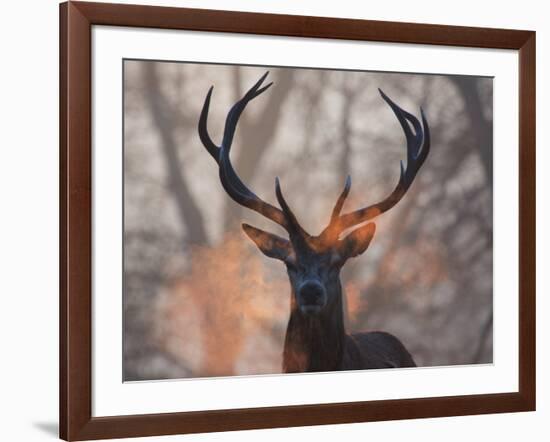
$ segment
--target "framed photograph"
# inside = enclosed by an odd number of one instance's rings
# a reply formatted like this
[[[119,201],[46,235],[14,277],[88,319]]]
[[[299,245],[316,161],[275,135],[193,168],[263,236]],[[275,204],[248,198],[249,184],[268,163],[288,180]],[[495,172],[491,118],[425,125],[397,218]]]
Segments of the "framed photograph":
[[[60,436],[67,441],[523,411],[535,410],[535,32],[525,31],[129,5],[70,2],[60,5],[60,269]]]

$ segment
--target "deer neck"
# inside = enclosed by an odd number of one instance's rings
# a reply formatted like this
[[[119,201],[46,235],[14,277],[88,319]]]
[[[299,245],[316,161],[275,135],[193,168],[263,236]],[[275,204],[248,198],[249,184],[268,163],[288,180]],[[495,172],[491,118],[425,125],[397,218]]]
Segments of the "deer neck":
[[[301,313],[295,302],[294,292],[292,296],[291,313],[286,332],[283,356],[283,371],[287,373],[294,372],[334,371],[340,369],[343,357],[346,335],[344,323],[341,286],[338,282],[337,293],[330,293],[328,298],[334,300],[331,304],[327,305],[324,310],[317,315],[309,316]]]

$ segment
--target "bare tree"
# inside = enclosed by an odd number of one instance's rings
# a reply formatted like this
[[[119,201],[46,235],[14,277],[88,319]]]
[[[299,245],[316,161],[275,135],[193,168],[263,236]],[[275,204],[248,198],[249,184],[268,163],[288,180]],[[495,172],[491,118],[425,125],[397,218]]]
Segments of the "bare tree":
[[[161,139],[161,145],[164,155],[168,182],[186,235],[187,244],[207,244],[207,237],[204,227],[203,217],[190,192],[190,188],[185,178],[178,153],[179,150],[175,140],[175,128],[179,126],[190,127],[194,124],[187,118],[179,118],[179,121],[174,121],[174,116],[179,114],[170,105],[163,94],[156,63],[143,64],[143,80],[145,88],[145,93],[149,103],[148,109]]]
[[[356,184],[349,198],[355,205],[360,188],[373,198],[394,187],[400,169],[376,165],[402,160],[401,140],[393,116],[378,103],[376,87],[382,87],[406,110],[421,102],[429,119],[434,148],[406,199],[377,223],[379,232],[366,257],[355,259],[342,275],[342,283],[348,287],[350,319],[346,322],[351,331],[382,328],[399,336],[420,365],[488,362],[492,357],[492,167],[491,79],[481,78],[274,68],[270,74],[277,80],[271,94],[243,115],[231,159],[244,184],[253,186],[270,201],[275,176],[279,176],[287,189],[301,189],[288,195],[304,223],[319,227],[326,219],[331,203],[350,171]],[[139,61],[127,62],[125,109],[125,378],[140,379],[278,372],[288,309],[284,270],[259,258],[237,230],[237,223],[250,217],[241,206],[226,198],[210,158],[206,158],[196,131],[203,97],[211,84],[216,84],[209,123],[214,142],[221,143],[226,106],[240,96],[262,68]]]

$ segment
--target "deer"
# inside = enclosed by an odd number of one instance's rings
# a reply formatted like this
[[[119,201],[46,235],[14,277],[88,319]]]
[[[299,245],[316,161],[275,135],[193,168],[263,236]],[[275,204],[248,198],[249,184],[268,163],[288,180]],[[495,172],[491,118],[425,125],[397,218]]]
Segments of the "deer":
[[[373,239],[376,230],[374,222],[367,222],[391,209],[404,197],[430,152],[430,132],[424,112],[420,109],[422,123],[413,115],[399,107],[382,90],[378,89],[381,96],[393,111],[405,134],[407,151],[406,168],[401,160],[400,177],[396,186],[386,199],[342,215],[342,208],[351,188],[351,176],[347,176],[344,187],[335,204],[328,224],[319,235],[313,236],[306,232],[285,200],[278,177],[275,178],[275,193],[280,209],[258,197],[240,179],[230,160],[230,151],[239,118],[249,102],[269,89],[273,81],[262,87],[268,71],[230,109],[226,118],[222,141],[219,146],[212,141],[207,129],[208,114],[213,91],[213,85],[207,92],[198,122],[198,134],[203,145],[218,165],[219,178],[224,190],[237,204],[256,212],[282,227],[288,234],[288,239],[243,223],[241,228],[264,255],[283,262],[286,267],[291,289],[290,312],[284,341],[282,373],[295,373],[416,367],[413,357],[398,338],[387,332],[375,331],[348,334],[344,322],[343,292],[340,276],[341,270],[347,261],[364,253]]]

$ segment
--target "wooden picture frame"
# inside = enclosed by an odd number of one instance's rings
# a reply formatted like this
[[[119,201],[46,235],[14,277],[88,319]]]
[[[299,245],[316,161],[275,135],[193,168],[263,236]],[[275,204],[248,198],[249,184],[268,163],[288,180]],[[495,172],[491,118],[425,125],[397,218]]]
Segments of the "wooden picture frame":
[[[96,3],[67,2],[60,5],[60,437],[66,440],[99,439],[298,426],[524,411],[535,410],[535,106],[535,32],[509,30],[328,18]],[[519,51],[519,215],[519,391],[506,393],[323,404],[122,416],[92,417],[92,221],[91,30],[93,25],[120,26],[350,40],[506,49]]]

